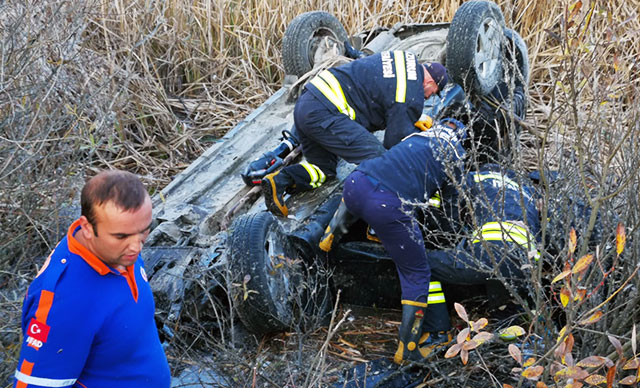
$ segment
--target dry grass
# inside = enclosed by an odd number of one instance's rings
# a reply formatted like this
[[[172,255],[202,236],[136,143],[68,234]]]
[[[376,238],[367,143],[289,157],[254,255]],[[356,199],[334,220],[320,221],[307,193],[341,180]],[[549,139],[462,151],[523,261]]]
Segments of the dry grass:
[[[152,191],[158,190],[281,85],[283,76],[279,45],[288,22],[301,12],[320,9],[336,14],[350,33],[400,22],[450,21],[461,2],[333,1],[292,2],[271,0],[231,1],[151,1],[129,0],[76,2],[48,0],[0,3],[0,179],[0,272],[1,287],[23,284],[35,273],[33,257],[47,254],[76,213],[77,191],[87,177],[104,167],[120,167],[139,173]],[[499,2],[508,25],[520,32],[529,47],[531,67],[531,125],[545,137],[541,143],[528,133],[524,159],[559,166],[566,162],[568,153],[601,175],[603,185],[614,171],[618,183],[631,182],[638,177],[630,172],[630,160],[637,161],[638,115],[640,34],[639,0],[596,2],[592,14],[586,1],[572,14],[573,2],[543,1],[525,3],[513,0]],[[15,329],[15,314],[3,315],[1,327]],[[19,312],[19,298],[9,299],[8,311]],[[633,142],[620,148],[620,138]]]

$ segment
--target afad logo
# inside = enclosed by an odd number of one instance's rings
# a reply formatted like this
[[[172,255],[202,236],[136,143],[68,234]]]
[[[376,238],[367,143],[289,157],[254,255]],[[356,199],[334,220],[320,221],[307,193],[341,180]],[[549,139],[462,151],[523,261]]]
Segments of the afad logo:
[[[49,326],[32,318],[29,323],[27,330],[27,337],[26,341],[29,346],[37,350],[42,347],[47,340],[50,328]]]

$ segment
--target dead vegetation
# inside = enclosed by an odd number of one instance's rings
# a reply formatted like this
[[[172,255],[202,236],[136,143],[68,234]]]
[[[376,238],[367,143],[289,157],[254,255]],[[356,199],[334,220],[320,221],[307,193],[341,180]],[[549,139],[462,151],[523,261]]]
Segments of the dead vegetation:
[[[158,190],[281,85],[283,75],[280,58],[280,40],[288,22],[301,12],[320,9],[336,14],[350,33],[398,22],[450,21],[460,2],[303,2],[293,7],[287,2],[181,1],[165,2],[125,0],[80,2],[51,0],[0,3],[0,209],[0,299],[1,308],[0,375],[3,382],[13,373],[17,352],[21,296],[39,261],[55,245],[77,213],[78,190],[87,176],[102,168],[119,167],[141,174],[152,193]],[[601,281],[605,284],[586,304],[571,303],[559,308],[557,300],[546,299],[543,267],[536,273],[535,310],[547,309],[554,318],[558,309],[566,311],[576,342],[573,358],[618,354],[603,333],[614,333],[622,343],[623,355],[629,358],[638,317],[638,279],[635,272],[639,255],[639,118],[640,57],[638,1],[584,2],[541,1],[525,3],[509,0],[499,2],[508,25],[520,33],[528,45],[531,66],[529,130],[523,134],[514,165],[522,169],[546,167],[566,171],[564,184],[547,190],[546,209],[555,209],[570,199],[584,201],[605,214],[597,245],[588,245],[597,219],[588,219],[578,231],[575,259],[594,254],[594,271],[581,286],[593,291]],[[261,342],[248,335],[232,343],[221,343],[212,337],[206,342],[214,354],[197,365],[232,366],[239,377],[228,381],[228,386],[313,386],[320,381],[330,383],[343,364],[390,354],[394,348],[386,342],[395,335],[397,322],[377,321],[369,324],[357,318],[346,322],[323,349],[327,332],[313,332],[303,343],[298,335],[285,335]],[[301,378],[311,357],[327,357],[326,380]],[[189,351],[193,342],[177,340],[171,361],[182,368],[194,363]],[[592,328],[572,324],[606,300],[603,319]],[[627,249],[618,260],[612,251],[618,223],[626,227]],[[562,272],[569,247],[567,243],[554,258],[553,276]],[[556,360],[550,355],[535,360],[544,369],[546,383]],[[449,385],[431,375],[432,386],[465,386],[465,378]],[[250,344],[256,356],[242,353],[237,343]],[[529,333],[542,333],[546,329],[533,320]],[[573,299],[577,294],[575,282],[565,286]],[[492,374],[490,367],[476,365],[473,370]],[[570,221],[562,229],[568,237]],[[195,336],[206,337],[212,334],[194,332]]]

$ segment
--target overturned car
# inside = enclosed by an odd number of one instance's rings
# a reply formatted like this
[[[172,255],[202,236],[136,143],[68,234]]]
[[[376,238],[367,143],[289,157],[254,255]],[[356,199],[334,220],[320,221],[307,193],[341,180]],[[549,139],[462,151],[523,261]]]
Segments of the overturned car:
[[[425,100],[424,115],[434,118],[455,117],[471,127],[469,142],[481,148],[477,153],[490,162],[509,154],[509,147],[524,117],[529,69],[527,47],[517,32],[506,27],[501,10],[491,1],[474,0],[462,4],[450,23],[404,24],[362,32],[350,38],[336,18],[325,12],[318,11],[301,14],[290,23],[283,39],[283,62],[287,75],[283,87],[180,174],[154,200],[154,227],[143,253],[158,306],[168,327],[186,318],[185,310],[196,307],[201,326],[220,326],[218,312],[203,307],[213,298],[236,309],[243,324],[252,332],[259,334],[288,329],[297,322],[301,312],[320,317],[332,307],[332,297],[339,288],[341,302],[381,307],[397,307],[400,294],[395,268],[381,244],[366,238],[366,225],[356,224],[328,254],[319,250],[318,244],[341,199],[341,182],[356,166],[344,162],[339,165],[337,178],[316,190],[288,198],[289,218],[278,218],[266,211],[258,187],[247,186],[241,175],[248,164],[258,156],[277,147],[280,135],[291,129],[296,90],[322,59],[323,47],[334,47],[343,55],[347,40],[365,54],[396,50],[412,51],[421,62],[440,62],[445,64],[452,81],[442,94]],[[299,156],[299,150],[293,150],[285,159],[285,164]]]

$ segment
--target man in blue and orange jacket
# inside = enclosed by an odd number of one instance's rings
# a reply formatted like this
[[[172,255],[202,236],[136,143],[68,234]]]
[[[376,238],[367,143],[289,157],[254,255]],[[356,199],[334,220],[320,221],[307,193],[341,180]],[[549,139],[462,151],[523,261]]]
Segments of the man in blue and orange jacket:
[[[78,387],[161,388],[170,386],[170,371],[166,356],[160,342],[154,319],[154,301],[140,254],[143,244],[149,233],[152,219],[152,205],[148,194],[139,179],[131,173],[114,170],[100,173],[88,181],[81,193],[82,216],[70,226],[67,234],[53,251],[29,287],[24,300],[22,318],[23,341],[13,387]]]
[[[320,187],[328,177],[335,176],[338,157],[355,164],[379,156],[406,136],[419,130],[414,125],[421,117],[425,99],[442,90],[449,80],[445,69],[440,63],[420,64],[414,53],[402,51],[385,51],[373,55],[357,59],[347,64],[322,71],[308,82],[294,109],[295,127],[306,161],[280,170],[265,176],[261,183],[266,205],[273,214],[286,216],[288,211],[283,198],[285,192],[298,192]],[[384,141],[380,142],[371,132],[385,130]]]

